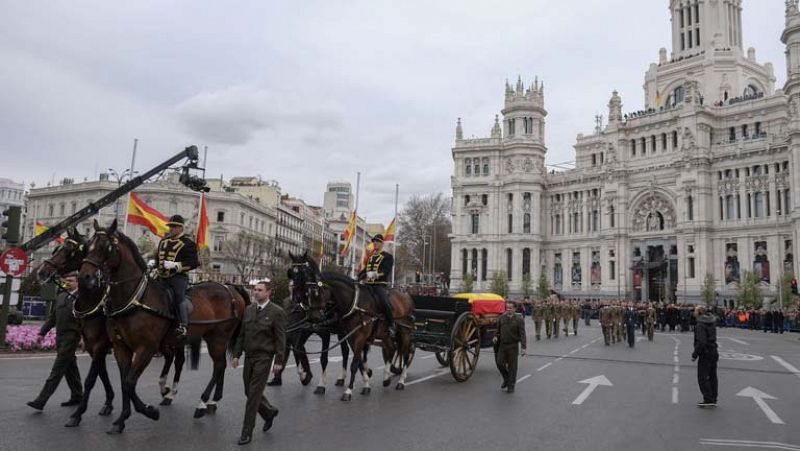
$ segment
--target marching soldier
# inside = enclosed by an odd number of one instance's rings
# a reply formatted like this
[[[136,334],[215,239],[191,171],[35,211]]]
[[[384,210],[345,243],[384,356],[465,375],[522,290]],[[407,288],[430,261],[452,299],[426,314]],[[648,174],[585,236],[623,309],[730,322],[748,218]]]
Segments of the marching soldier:
[[[364,269],[359,275],[359,279],[365,281],[366,284],[373,287],[377,303],[377,308],[382,312],[386,322],[388,332],[390,337],[395,337],[395,328],[393,317],[392,309],[388,299],[388,286],[392,271],[393,263],[393,258],[392,254],[382,250],[384,241],[383,234],[376,234],[372,239],[374,250],[373,254],[370,256]]]
[[[524,321],[522,317],[516,314],[514,303],[510,301],[506,301],[505,308],[505,313],[498,319],[497,328],[497,332],[493,338],[493,342],[497,347],[496,359],[498,368],[503,376],[503,383],[500,389],[507,389],[508,394],[515,392],[515,384],[517,377],[518,357],[520,354],[520,344],[521,346],[521,355],[525,356],[527,344]]]
[[[564,326],[564,330],[565,336],[569,336],[569,324],[571,320],[571,305],[569,301],[562,301],[561,306],[561,315]]]
[[[238,445],[248,444],[252,439],[252,431],[255,425],[255,416],[257,412],[265,421],[262,431],[267,431],[272,427],[273,421],[278,414],[278,409],[272,406],[263,394],[271,366],[273,374],[281,371],[285,360],[287,315],[284,310],[269,300],[273,289],[268,281],[257,282],[254,291],[255,303],[248,305],[243,316],[241,329],[233,348],[231,366],[236,369],[239,365],[239,359],[244,351],[246,355],[243,372],[244,386],[247,399],[243,426]]]
[[[176,334],[180,340],[186,337],[188,322],[188,307],[185,302],[185,294],[188,284],[188,272],[199,266],[196,244],[184,234],[184,218],[179,215],[173,215],[168,222],[169,231],[159,243],[156,254],[156,265],[158,278],[171,288],[178,308],[179,324],[176,330]]]
[[[654,327],[656,319],[656,311],[651,302],[645,311],[645,318],[644,320],[646,333],[649,341],[654,341]]]
[[[541,332],[542,322],[544,318],[544,310],[543,301],[537,300],[534,304],[532,315],[533,323],[534,321],[536,340],[539,341]]]
[[[626,334],[627,341],[629,345],[632,349],[635,345],[635,333],[636,327],[638,320],[638,315],[637,311],[633,306],[633,304],[629,302],[626,307],[624,311],[624,323]]]
[[[77,272],[73,272],[64,276],[65,292],[60,293],[53,305],[47,320],[42,326],[39,333],[39,338],[44,337],[54,326],[56,330],[56,341],[57,355],[50,374],[37,398],[26,405],[41,411],[50,397],[54,393],[64,376],[71,391],[71,395],[69,400],[61,404],[61,406],[72,406],[77,405],[82,401],[83,393],[79,371],[75,354],[80,342],[80,326],[73,314],[73,304],[78,288]]]
[[[607,305],[601,305],[599,312],[599,319],[604,340],[604,345],[609,346],[610,344],[611,335],[610,318],[610,307]]]
[[[554,332],[553,329],[553,324],[555,317],[555,302],[558,298],[556,293],[551,290],[551,293],[544,305],[544,316],[546,332],[547,338],[550,339]]]
[[[562,311],[560,300],[553,301],[553,334],[554,338],[558,338],[560,334],[561,321]]]
[[[618,303],[613,307],[614,317],[614,323],[616,339],[616,342],[622,342],[623,338],[623,307]]]
[[[578,324],[581,312],[581,309],[578,303],[580,301],[576,301],[571,305],[572,321],[573,331],[574,335],[577,335]]]

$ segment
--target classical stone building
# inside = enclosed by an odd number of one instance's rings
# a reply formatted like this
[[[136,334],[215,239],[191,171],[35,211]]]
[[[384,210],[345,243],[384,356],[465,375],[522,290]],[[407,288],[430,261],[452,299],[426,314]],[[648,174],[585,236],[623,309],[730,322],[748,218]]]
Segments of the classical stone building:
[[[623,114],[621,95],[615,91],[609,100],[607,124],[599,123],[591,135],[577,135],[575,169],[548,172],[546,165],[545,87],[537,81],[525,86],[520,79],[514,87],[506,83],[504,107],[486,139],[464,139],[461,121],[457,124],[453,178],[452,285],[457,289],[465,273],[474,275],[476,289],[487,290],[494,272],[503,271],[513,292],[520,293],[525,277],[535,284],[542,273],[565,296],[585,298],[628,298],[697,302],[705,275],[713,275],[719,300],[736,297],[744,269],[758,274],[765,296],[774,298],[781,274],[795,274],[800,218],[800,173],[795,166],[800,162],[800,19],[796,0],[786,0],[786,28],[781,38],[786,47],[788,79],[782,90],[776,88],[772,64],[757,61],[755,49],[742,47],[741,0],[707,1],[671,0],[672,53],[662,48],[657,63],[651,64],[645,75],[645,104],[641,110]]]

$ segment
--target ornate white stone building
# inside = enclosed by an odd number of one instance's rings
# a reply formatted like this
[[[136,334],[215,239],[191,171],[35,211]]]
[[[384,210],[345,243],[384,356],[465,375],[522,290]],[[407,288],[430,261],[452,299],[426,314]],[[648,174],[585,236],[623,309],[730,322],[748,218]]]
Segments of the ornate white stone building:
[[[545,98],[543,83],[506,85],[504,106],[487,139],[464,139],[461,121],[457,124],[453,178],[452,286],[457,289],[465,273],[474,274],[476,290],[488,290],[493,272],[504,271],[514,292],[519,293],[525,276],[535,285],[541,273],[565,296],[585,298],[631,297],[635,299],[697,301],[706,273],[714,277],[719,300],[736,297],[744,270],[754,271],[761,279],[765,296],[774,297],[781,274],[794,274],[800,224],[800,174],[796,167],[800,160],[800,17],[796,0],[786,0],[786,27],[781,38],[787,49],[787,83],[776,91],[772,64],[758,62],[754,48],[743,49],[740,0],[673,0],[669,2],[672,19],[672,53],[660,49],[658,63],[651,64],[645,76],[645,108],[623,115],[621,95],[614,91],[608,105],[608,123],[587,136],[577,135],[575,168],[560,172],[546,171]]]

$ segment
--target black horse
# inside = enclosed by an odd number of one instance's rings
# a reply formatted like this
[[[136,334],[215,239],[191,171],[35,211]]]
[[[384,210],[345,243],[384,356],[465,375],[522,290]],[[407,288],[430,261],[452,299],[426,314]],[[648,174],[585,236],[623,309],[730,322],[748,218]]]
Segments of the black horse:
[[[342,397],[342,401],[350,401],[356,373],[361,370],[364,384],[362,394],[369,394],[371,390],[369,383],[371,373],[363,371],[368,346],[380,339],[385,364],[383,386],[391,384],[392,362],[395,356],[399,357],[400,377],[395,389],[403,390],[412,349],[411,334],[413,327],[414,302],[406,293],[391,290],[389,297],[395,323],[399,326],[396,339],[391,338],[385,321],[380,319],[375,298],[370,289],[341,274],[320,271],[316,263],[304,255],[294,262],[298,271],[304,273],[306,291],[309,304],[309,317],[313,324],[330,324],[343,334],[353,351],[353,361],[350,367],[350,380]]]
[[[287,333],[287,343],[292,349],[298,369],[302,369],[301,382],[310,381],[311,376],[309,359],[304,345],[312,335],[317,335],[322,341],[321,345],[320,362],[322,369],[322,374],[314,394],[324,394],[326,390],[326,371],[328,363],[328,351],[330,347],[331,337],[335,332],[341,339],[341,335],[328,326],[318,324],[313,327],[309,321],[309,290],[314,288],[314,284],[309,284],[305,267],[309,259],[307,252],[300,256],[296,256],[290,253],[292,265],[288,272],[288,276],[292,289],[292,307],[288,314],[289,329]],[[336,379],[335,386],[344,386],[349,358],[350,348],[345,340],[340,345],[342,357],[342,368],[340,377]],[[362,371],[372,371],[367,369],[366,362]],[[336,322],[332,320],[331,325]]]

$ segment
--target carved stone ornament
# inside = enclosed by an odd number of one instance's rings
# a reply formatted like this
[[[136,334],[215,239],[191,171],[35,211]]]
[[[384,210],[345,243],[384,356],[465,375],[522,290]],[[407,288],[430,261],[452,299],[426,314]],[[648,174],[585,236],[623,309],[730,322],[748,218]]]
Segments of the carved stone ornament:
[[[505,161],[505,171],[510,174],[513,173],[515,168],[513,160],[511,158],[507,158]]]
[[[633,218],[633,229],[637,232],[653,232],[674,229],[676,225],[676,215],[672,202],[665,198],[661,194],[656,193],[642,200],[634,211]]]
[[[525,159],[522,166],[525,173],[530,173],[532,172],[534,168],[534,164],[531,158],[525,158]]]

